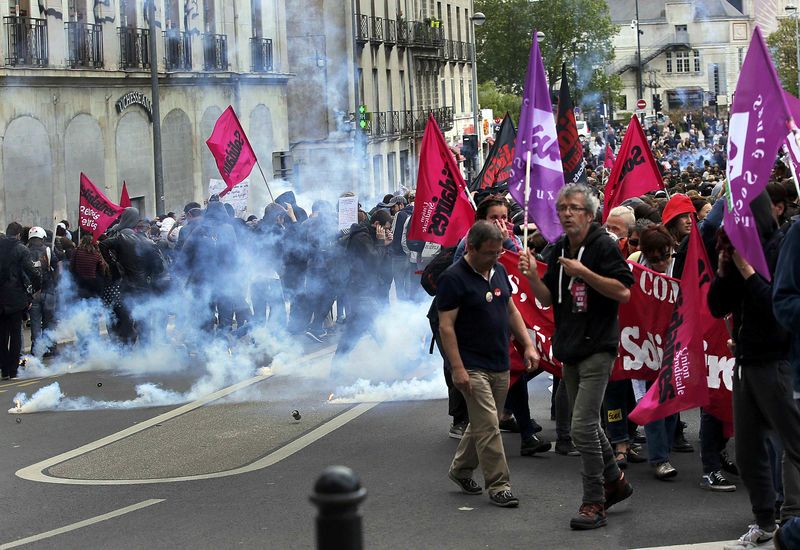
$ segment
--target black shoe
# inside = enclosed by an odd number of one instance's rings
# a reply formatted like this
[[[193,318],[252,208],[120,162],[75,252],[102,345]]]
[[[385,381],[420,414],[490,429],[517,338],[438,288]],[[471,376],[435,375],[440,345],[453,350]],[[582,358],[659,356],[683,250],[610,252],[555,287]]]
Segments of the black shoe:
[[[458,485],[462,492],[466,494],[473,495],[477,495],[482,493],[482,488],[471,478],[460,478],[456,477],[452,471],[448,471],[448,477],[457,485]]]
[[[490,494],[490,501],[497,506],[502,507],[517,507],[519,504],[519,500],[514,496],[510,490],[505,490],[494,494]]]
[[[739,477],[739,470],[737,466],[728,456],[727,451],[722,451],[721,456],[721,469],[727,473],[734,476]]]
[[[673,452],[685,453],[689,453],[694,452],[694,448],[686,439],[682,433],[676,433],[673,444],[672,449]]]
[[[516,421],[512,416],[506,419],[499,421],[499,428],[501,432],[519,433],[519,427]]]
[[[531,456],[537,453],[541,453],[549,451],[553,445],[549,442],[541,439],[535,435],[534,435],[529,438],[522,441],[520,454],[523,456]]]
[[[629,449],[627,457],[628,462],[633,464],[638,463],[642,463],[647,462],[647,458],[643,456],[640,452],[641,450],[641,446],[634,446],[632,445]]]
[[[633,442],[638,444],[642,444],[646,442],[646,438],[644,434],[639,430],[637,429],[635,432],[633,439]]]
[[[709,473],[702,476],[700,484],[701,488],[707,489],[712,491],[725,492],[731,492],[736,490],[736,485],[727,480],[720,471],[718,471]]]
[[[607,510],[614,505],[630,497],[634,493],[633,488],[625,478],[624,473],[620,471],[620,476],[616,481],[604,483],[605,501],[605,510]]]
[[[455,423],[451,425],[448,436],[455,439],[462,439],[465,431],[468,425],[468,422],[461,422],[459,423]]]
[[[575,446],[571,439],[558,439],[555,446],[555,452],[562,455],[575,457],[580,455],[580,453]]]
[[[540,433],[543,429],[541,425],[539,425],[532,417],[531,421],[533,429],[533,433],[535,434]]]

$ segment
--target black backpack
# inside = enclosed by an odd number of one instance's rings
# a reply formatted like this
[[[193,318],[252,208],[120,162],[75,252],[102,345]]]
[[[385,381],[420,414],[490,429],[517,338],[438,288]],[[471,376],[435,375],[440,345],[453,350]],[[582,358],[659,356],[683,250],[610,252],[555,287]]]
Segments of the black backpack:
[[[450,247],[442,248],[433,258],[429,264],[424,269],[421,278],[421,284],[425,291],[431,296],[435,296],[437,291],[437,281],[442,272],[452,265],[455,252],[457,247]]]

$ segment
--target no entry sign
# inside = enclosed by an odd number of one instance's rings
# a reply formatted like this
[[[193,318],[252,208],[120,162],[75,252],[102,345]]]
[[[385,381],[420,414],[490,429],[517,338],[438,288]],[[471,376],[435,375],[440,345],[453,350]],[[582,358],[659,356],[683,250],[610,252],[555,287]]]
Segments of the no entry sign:
[[[642,99],[639,99],[636,105],[638,110],[643,110],[646,108],[647,104],[646,100]]]

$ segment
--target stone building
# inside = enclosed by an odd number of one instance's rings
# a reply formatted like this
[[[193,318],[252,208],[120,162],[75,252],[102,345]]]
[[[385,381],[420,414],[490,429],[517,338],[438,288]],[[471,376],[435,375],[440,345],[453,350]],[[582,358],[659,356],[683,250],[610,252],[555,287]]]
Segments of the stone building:
[[[647,103],[646,114],[653,114],[654,99],[660,97],[664,112],[709,109],[725,110],[730,102],[754,27],[758,23],[765,37],[777,27],[777,15],[782,15],[787,0],[638,0],[641,49],[641,73],[643,96]],[[636,111],[638,74],[636,33],[633,22],[636,18],[636,0],[608,0],[612,19],[621,30],[614,40],[616,56],[612,71],[622,76],[624,86],[622,103],[615,106],[618,111]]]
[[[77,221],[79,176],[82,171],[115,202],[124,180],[134,203],[146,216],[156,215],[151,114],[150,59],[147,42],[151,29],[141,0],[1,0],[0,135],[0,227],[13,220],[52,227],[54,220],[65,218]],[[165,209],[179,211],[187,201],[206,199],[209,180],[220,176],[205,143],[217,118],[229,104],[235,108],[268,180],[288,174],[287,84],[289,80],[285,4],[284,0],[156,0],[155,31],[157,35]],[[257,212],[266,201],[265,187],[257,170],[251,176],[251,211]]]
[[[352,190],[365,197],[381,197],[386,193],[414,185],[422,133],[429,113],[433,113],[449,142],[454,145],[472,124],[472,0],[296,0],[287,3],[289,70],[298,76],[289,82],[289,131],[295,182],[300,189],[322,187],[339,191]]]

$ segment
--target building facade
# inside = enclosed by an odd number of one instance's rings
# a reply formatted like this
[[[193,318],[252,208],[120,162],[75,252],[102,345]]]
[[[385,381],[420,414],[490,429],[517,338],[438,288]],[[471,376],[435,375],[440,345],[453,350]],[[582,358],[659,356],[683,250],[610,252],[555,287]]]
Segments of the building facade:
[[[82,171],[115,202],[125,181],[133,202],[147,216],[156,215],[150,62],[158,63],[165,210],[179,211],[187,201],[207,199],[209,182],[220,175],[205,143],[218,116],[231,104],[237,112],[268,180],[286,175],[289,146],[287,106],[288,61],[285,4],[282,0],[156,0],[156,18],[151,27],[140,0],[10,0],[0,3],[0,55],[3,61],[0,70],[0,227],[12,221],[49,227],[62,218],[78,222],[79,175]],[[266,202],[266,188],[257,169],[251,176],[250,210],[256,214]],[[150,60],[148,38],[153,29],[157,34],[157,60]]]
[[[298,0],[287,4],[287,11],[290,71],[298,76],[289,83],[289,128],[294,180],[299,189],[324,188],[340,191],[352,190],[364,197],[372,198],[415,185],[421,137],[429,114],[433,114],[449,143],[456,144],[464,133],[472,128],[472,95],[473,45],[471,0]]]
[[[621,29],[614,41],[616,58],[612,71],[621,75],[623,82],[623,99],[616,107],[617,111],[634,112],[639,98],[638,85],[641,77],[642,97],[648,103],[645,112],[649,115],[655,114],[654,105],[660,99],[663,112],[711,110],[724,113],[730,103],[755,25],[759,22],[766,37],[777,25],[776,13],[783,10],[784,0],[682,0],[638,1],[639,16],[638,23],[641,48],[641,74],[637,57],[636,24],[636,0],[608,0],[613,22]]]

